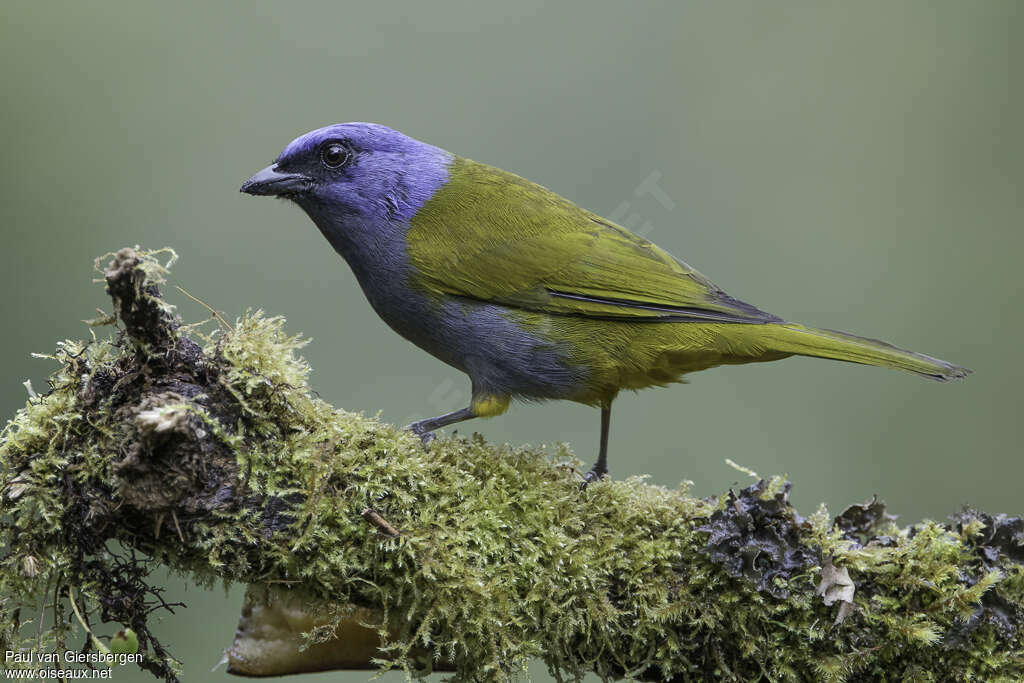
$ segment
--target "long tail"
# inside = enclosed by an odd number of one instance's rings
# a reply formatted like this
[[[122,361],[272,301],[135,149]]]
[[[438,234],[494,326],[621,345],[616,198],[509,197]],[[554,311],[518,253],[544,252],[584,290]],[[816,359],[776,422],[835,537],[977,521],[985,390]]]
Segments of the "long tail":
[[[945,381],[962,378],[971,373],[968,369],[922,354],[899,348],[885,342],[836,331],[811,328],[792,323],[771,326],[779,333],[772,340],[772,350],[793,354],[825,358],[862,364],[906,370],[937,381]]]

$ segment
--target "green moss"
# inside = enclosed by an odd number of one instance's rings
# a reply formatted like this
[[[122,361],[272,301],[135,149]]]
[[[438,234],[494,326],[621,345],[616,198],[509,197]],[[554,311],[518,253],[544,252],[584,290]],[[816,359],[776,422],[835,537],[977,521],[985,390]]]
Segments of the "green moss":
[[[477,438],[438,439],[426,453],[416,437],[374,419],[335,409],[310,392],[307,365],[297,354],[304,340],[284,332],[284,320],[253,311],[195,345],[151,286],[164,273],[153,255],[133,252],[114,257],[122,271],[136,258],[145,278],[134,291],[119,290],[118,310],[139,311],[155,305],[168,329],[142,344],[124,331],[105,341],[59,344],[50,392],[21,409],[0,436],[0,649],[35,646],[38,607],[71,588],[86,622],[113,621],[136,632],[148,669],[172,681],[177,666],[146,628],[159,588],[146,583],[147,556],[189,574],[199,582],[296,582],[319,608],[342,619],[351,603],[381,609],[387,642],[381,665],[416,670],[410,651],[418,645],[454,662],[460,679],[504,679],[522,674],[529,660],[542,657],[559,677],[578,678],[584,673],[683,680],[1015,680],[1024,674],[1024,572],[1015,520],[964,512],[954,524],[923,523],[901,529],[866,504],[854,525],[844,513],[837,524],[823,507],[805,520],[788,504],[787,485],[780,477],[710,501],[646,483],[640,478],[594,483],[582,494],[568,449],[496,446]],[[853,608],[844,620],[816,594],[826,557],[855,581]],[[64,642],[76,621],[58,599],[40,635],[49,647]],[[362,515],[370,507],[401,532],[397,538],[383,534]],[[310,637],[329,638],[329,625]]]

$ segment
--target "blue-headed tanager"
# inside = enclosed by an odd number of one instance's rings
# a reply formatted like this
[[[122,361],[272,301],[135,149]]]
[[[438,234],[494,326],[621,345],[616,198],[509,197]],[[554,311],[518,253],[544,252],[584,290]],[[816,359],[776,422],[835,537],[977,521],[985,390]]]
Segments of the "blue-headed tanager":
[[[606,474],[610,408],[618,392],[678,382],[688,373],[721,365],[778,360],[796,354],[906,370],[937,381],[964,377],[969,371],[948,362],[866,338],[791,323],[730,296],[697,271],[645,239],[517,175],[461,157],[374,123],[347,123],[320,128],[291,141],[274,163],[249,179],[240,189],[249,194],[278,196],[297,203],[351,267],[373,309],[400,335],[469,376],[473,387],[470,406],[408,426],[428,444],[435,429],[476,417],[504,414],[512,400],[566,399],[601,408],[600,452],[583,485]]]

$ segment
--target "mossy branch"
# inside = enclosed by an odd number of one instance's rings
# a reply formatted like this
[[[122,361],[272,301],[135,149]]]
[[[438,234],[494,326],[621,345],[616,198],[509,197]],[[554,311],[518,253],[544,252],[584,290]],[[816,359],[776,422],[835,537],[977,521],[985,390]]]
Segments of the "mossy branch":
[[[285,335],[282,319],[251,313],[205,337],[180,323],[158,289],[166,270],[151,253],[126,249],[115,254],[103,277],[121,327],[113,339],[60,343],[49,393],[31,399],[0,435],[0,651],[63,647],[78,621],[66,604],[70,588],[81,621],[102,638],[102,622],[114,622],[137,633],[145,669],[173,681],[179,666],[148,630],[151,613],[168,607],[147,577],[156,562],[187,573],[199,582],[244,582],[304,611],[311,651],[360,622],[376,634],[377,664],[419,674],[438,664],[455,669],[458,679],[503,679],[520,673],[529,660],[541,657],[557,676],[574,678],[592,670],[605,678],[750,681],[1019,680],[1024,672],[1024,522],[965,509],[946,522],[897,527],[877,501],[852,507],[834,520],[823,508],[804,518],[787,503],[788,483],[776,478],[710,500],[647,484],[638,478],[595,483],[583,493],[567,451],[493,446],[476,437],[439,440],[425,453],[416,437],[374,420],[335,409],[310,392],[307,366],[296,354],[303,340]],[[92,634],[84,636],[83,651],[96,647]]]

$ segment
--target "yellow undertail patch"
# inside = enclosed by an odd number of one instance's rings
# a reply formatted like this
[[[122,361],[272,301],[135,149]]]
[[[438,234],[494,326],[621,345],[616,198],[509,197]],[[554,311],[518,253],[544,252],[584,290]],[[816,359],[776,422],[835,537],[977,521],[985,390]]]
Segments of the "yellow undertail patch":
[[[508,410],[510,403],[509,397],[496,396],[492,395],[482,395],[480,396],[474,396],[471,403],[471,407],[475,415],[483,418],[497,416],[504,413]]]

